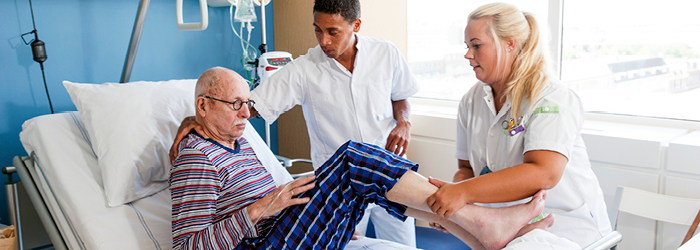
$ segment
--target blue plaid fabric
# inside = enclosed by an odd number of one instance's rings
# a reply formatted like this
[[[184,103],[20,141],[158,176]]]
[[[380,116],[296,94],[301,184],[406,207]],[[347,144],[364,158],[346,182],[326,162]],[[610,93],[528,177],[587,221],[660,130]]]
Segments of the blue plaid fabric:
[[[279,214],[272,229],[265,235],[252,239],[244,239],[236,249],[343,249],[352,236],[356,225],[362,217],[367,204],[374,202],[384,208],[391,214],[401,220],[405,220],[405,206],[389,201],[384,197],[387,191],[391,189],[402,175],[409,170],[417,171],[418,165],[374,145],[349,141],[339,148],[336,152],[323,166],[316,170],[316,186],[300,196],[311,197],[311,201],[306,204],[287,208]]]

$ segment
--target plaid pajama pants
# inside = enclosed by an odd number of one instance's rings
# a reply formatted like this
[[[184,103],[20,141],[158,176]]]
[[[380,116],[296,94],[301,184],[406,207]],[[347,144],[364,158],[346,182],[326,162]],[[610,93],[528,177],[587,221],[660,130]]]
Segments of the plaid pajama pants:
[[[271,230],[260,237],[251,239],[244,239],[236,249],[343,249],[352,236],[356,225],[362,217],[366,207],[370,203],[375,203],[384,208],[391,214],[401,220],[405,220],[405,206],[389,201],[384,197],[387,191],[391,189],[402,175],[409,170],[417,171],[418,164],[411,162],[374,145],[349,141],[339,148],[336,152],[323,166],[316,170],[316,187],[299,196],[312,198],[308,203],[287,208],[278,215]]]

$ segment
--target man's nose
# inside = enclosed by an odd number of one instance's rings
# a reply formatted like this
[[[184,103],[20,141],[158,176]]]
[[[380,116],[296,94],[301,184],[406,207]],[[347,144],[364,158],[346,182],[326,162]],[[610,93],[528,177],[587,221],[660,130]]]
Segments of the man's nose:
[[[321,40],[321,45],[323,46],[327,46],[331,44],[331,40],[329,35],[323,34]]]
[[[250,109],[248,105],[248,103],[244,103],[238,111],[238,116],[242,118],[246,118],[246,119],[250,117]]]

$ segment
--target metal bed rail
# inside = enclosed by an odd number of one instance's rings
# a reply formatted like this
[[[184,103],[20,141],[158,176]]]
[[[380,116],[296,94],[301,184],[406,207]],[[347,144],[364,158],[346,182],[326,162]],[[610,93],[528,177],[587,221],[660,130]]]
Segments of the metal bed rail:
[[[312,164],[312,161],[308,159],[290,159],[286,157],[275,155],[275,156],[280,163],[284,168],[288,168],[292,167],[295,162],[300,162]],[[290,173],[291,177],[294,179],[307,176],[314,175],[314,171],[310,171],[300,173],[294,174]]]
[[[31,202],[53,245],[54,249],[59,250],[64,250],[68,249],[60,232],[49,210],[47,205],[42,197],[41,193],[36,184],[36,180],[32,175],[30,170],[34,165],[34,161],[32,157],[26,156],[20,157],[16,155],[13,159],[14,170],[18,174],[25,190]],[[18,204],[14,198],[18,196],[13,196],[14,201],[12,203],[15,208],[15,218],[12,219],[15,224],[20,250],[23,249],[22,240],[22,223],[19,216],[20,212]],[[11,189],[16,194],[16,188]],[[9,173],[13,169],[8,169]],[[9,188],[7,193],[11,192]],[[4,168],[2,172],[6,172]]]

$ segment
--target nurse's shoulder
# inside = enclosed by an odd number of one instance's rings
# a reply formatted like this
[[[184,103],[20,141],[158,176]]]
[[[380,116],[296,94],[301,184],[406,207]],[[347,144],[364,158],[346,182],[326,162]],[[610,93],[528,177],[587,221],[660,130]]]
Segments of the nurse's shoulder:
[[[558,103],[563,105],[572,106],[581,106],[581,101],[578,95],[571,89],[557,80],[551,80],[543,89],[540,94],[535,101],[535,105],[538,105],[546,103]]]

